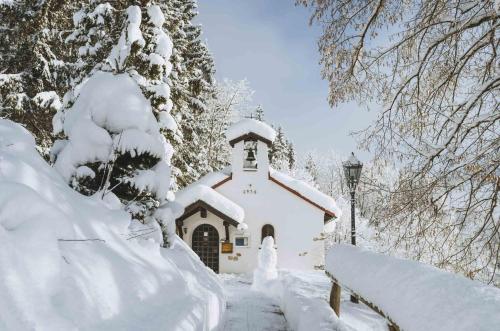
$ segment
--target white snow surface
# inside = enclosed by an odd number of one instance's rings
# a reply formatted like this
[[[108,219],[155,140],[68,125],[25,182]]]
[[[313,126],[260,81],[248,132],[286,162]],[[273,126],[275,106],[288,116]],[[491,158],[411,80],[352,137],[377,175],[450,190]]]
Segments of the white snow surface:
[[[112,49],[108,57],[107,61],[114,69],[121,69],[125,61],[130,54],[132,44],[136,43],[142,48],[145,44],[140,27],[142,15],[141,12],[140,7],[136,6],[129,6],[127,9],[127,26],[122,33],[117,44]]]
[[[268,295],[260,291],[251,290],[251,274],[220,274],[219,277],[223,282],[224,290],[227,300],[227,309],[224,318],[223,326],[219,331],[283,331],[288,330],[285,318],[279,307],[279,298]]]
[[[315,203],[321,207],[329,211],[334,213],[336,217],[340,217],[342,213],[341,209],[337,207],[335,200],[331,197],[321,192],[305,182],[300,180],[295,179],[270,167],[269,169],[269,173],[272,178],[278,181],[292,189],[297,192],[301,195]]]
[[[460,275],[450,273],[432,266],[413,261],[400,259],[368,251],[347,244],[339,244],[330,249],[326,258],[326,268],[342,285],[346,286],[376,305],[404,330],[417,331],[439,330],[444,331],[476,330],[481,331],[496,330],[500,324],[500,289],[470,280]]]
[[[109,193],[105,201],[92,197],[86,197],[70,189],[60,175],[41,158],[36,150],[34,139],[25,129],[11,121],[0,119],[0,330],[167,330],[215,330],[225,309],[222,289],[215,274],[203,265],[199,259],[183,241],[176,237],[171,242],[171,248],[161,248],[155,241],[132,237],[130,230],[131,216],[120,209],[120,203]]]
[[[97,71],[81,87],[77,100],[71,108],[55,117],[54,128],[63,129],[68,138],[65,142],[58,141],[54,146],[53,154],[57,156],[55,167],[62,176],[69,182],[75,174],[78,167],[87,163],[100,161],[104,163],[110,160],[114,150],[122,152],[129,152],[133,156],[147,152],[161,159],[153,169],[146,186],[143,172],[137,174],[135,186],[141,189],[149,186],[161,201],[165,200],[170,187],[170,161],[173,151],[171,146],[160,132],[160,127],[152,111],[150,103],[144,96],[136,82],[127,73],[115,75],[107,72]],[[130,177],[129,182],[135,183],[135,179]]]
[[[291,329],[295,331],[347,331],[346,326],[338,318],[325,299],[317,296],[313,289],[314,285],[309,273],[305,279],[297,276],[296,273],[300,273],[300,271],[284,271],[280,272],[281,303],[280,305],[285,315],[288,324]]]
[[[324,272],[317,270],[313,271],[295,270],[280,270],[279,275],[281,294],[281,307],[285,315],[288,324],[291,329],[297,331],[328,331],[332,330],[365,331],[388,331],[386,320],[368,307],[362,303],[356,304],[350,302],[350,297],[347,291],[342,291],[340,311],[340,319],[329,305],[329,298],[332,284],[330,280]]]
[[[210,187],[196,183],[194,183],[181,190],[176,193],[175,201],[180,204],[185,208],[190,205],[200,200],[204,202],[230,217],[239,223],[244,223],[244,210],[239,206]]]
[[[211,187],[212,187],[217,184],[231,176],[231,166],[228,166],[222,170],[209,173],[198,179],[196,183]]]
[[[165,21],[165,17],[161,9],[158,5],[152,5],[147,8],[148,15],[150,19],[151,22],[157,27],[162,27]]]
[[[272,127],[265,123],[254,119],[242,119],[229,127],[226,132],[226,137],[228,141],[230,141],[237,138],[250,133],[253,133],[264,138],[273,142],[276,136],[276,132]]]

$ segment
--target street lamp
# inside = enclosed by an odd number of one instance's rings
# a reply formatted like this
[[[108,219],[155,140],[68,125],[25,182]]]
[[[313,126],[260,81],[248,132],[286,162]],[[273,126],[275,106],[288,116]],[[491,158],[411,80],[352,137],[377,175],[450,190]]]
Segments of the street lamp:
[[[346,179],[347,185],[350,191],[351,197],[351,244],[356,245],[355,215],[355,191],[360,179],[361,172],[363,165],[354,155],[353,152],[347,161],[343,162],[344,174]],[[351,302],[358,303],[358,299],[351,295]]]

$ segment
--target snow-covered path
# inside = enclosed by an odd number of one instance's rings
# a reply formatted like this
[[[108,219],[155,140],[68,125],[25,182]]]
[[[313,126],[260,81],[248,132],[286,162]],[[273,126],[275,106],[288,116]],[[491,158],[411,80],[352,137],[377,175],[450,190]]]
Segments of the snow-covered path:
[[[227,309],[223,326],[222,331],[282,331],[287,330],[285,317],[281,311],[278,302],[260,292],[251,290],[251,278],[247,275],[237,275],[221,274],[220,277],[223,282],[227,300]]]

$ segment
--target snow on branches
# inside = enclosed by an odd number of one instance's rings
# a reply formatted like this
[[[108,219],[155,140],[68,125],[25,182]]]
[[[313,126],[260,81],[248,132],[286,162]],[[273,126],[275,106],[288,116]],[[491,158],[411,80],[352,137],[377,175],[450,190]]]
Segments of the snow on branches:
[[[301,0],[297,2],[313,7],[312,21],[324,25],[324,32],[319,42],[319,49],[322,55],[323,75],[330,83],[329,101],[332,107],[352,99],[364,103],[374,100],[383,106],[377,121],[363,133],[364,145],[374,151],[377,161],[396,160],[401,167],[398,183],[390,195],[378,218],[397,233],[396,244],[409,245],[421,241],[434,258],[432,262],[440,266],[460,271],[472,278],[479,277],[491,282],[499,273],[500,221],[494,212],[498,205],[500,186],[499,168],[500,164],[500,115],[498,99],[500,87],[500,77],[498,73],[498,39],[499,15],[493,0],[483,1],[437,1],[405,2],[390,0],[337,2],[333,1]],[[424,252],[420,250],[413,258],[421,258]]]

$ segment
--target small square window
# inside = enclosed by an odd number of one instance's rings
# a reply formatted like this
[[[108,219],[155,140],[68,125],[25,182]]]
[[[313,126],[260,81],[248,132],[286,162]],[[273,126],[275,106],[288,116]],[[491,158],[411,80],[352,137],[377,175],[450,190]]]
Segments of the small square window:
[[[249,241],[248,238],[249,237],[235,237],[235,246],[243,247],[248,246]]]

